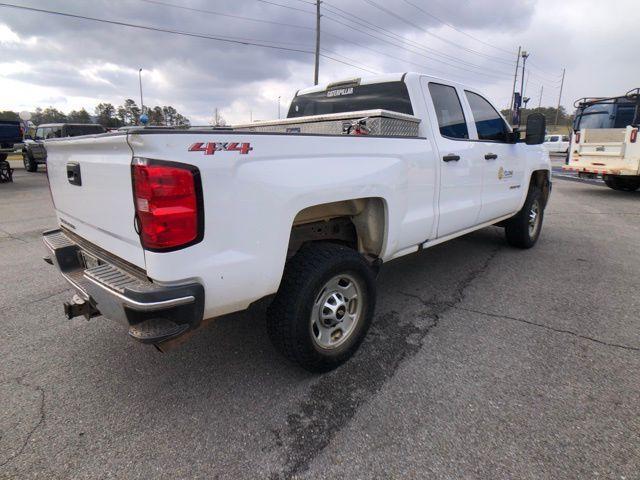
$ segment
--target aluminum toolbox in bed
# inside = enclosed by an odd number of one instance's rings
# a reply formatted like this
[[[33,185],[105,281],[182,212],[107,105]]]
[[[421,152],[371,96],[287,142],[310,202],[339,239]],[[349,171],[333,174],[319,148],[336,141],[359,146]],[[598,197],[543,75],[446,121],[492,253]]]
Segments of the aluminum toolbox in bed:
[[[319,115],[269,121],[262,121],[246,124],[233,125],[234,130],[257,132],[294,133],[339,135],[347,133],[345,127],[358,122],[365,125],[369,135],[400,137],[418,137],[420,119],[414,116],[391,111],[378,109],[349,112],[334,114]]]

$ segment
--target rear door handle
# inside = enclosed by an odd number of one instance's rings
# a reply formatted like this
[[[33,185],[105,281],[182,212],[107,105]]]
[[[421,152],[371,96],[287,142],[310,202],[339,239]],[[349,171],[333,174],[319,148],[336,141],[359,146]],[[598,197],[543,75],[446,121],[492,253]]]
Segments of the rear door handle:
[[[498,155],[496,154],[491,153],[487,153],[484,158],[487,160],[494,160],[498,158]]]
[[[69,162],[66,166],[67,173],[67,177],[70,184],[78,186],[82,185],[81,177],[80,164],[76,162]]]
[[[448,162],[455,161],[459,161],[461,156],[453,154],[450,154],[448,155],[443,156],[443,161]]]

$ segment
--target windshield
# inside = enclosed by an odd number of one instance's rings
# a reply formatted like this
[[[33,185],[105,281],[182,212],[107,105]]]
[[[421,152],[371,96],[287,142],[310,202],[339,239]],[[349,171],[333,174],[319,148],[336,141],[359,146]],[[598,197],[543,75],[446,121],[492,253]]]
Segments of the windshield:
[[[317,92],[296,96],[292,102],[288,114],[288,118],[317,115],[376,109],[383,109],[412,115],[413,111],[406,85],[399,81],[365,85],[359,85],[331,88],[326,91]]]
[[[66,135],[72,137],[84,135],[88,135],[95,134],[104,133],[105,129],[100,125],[66,125]]]

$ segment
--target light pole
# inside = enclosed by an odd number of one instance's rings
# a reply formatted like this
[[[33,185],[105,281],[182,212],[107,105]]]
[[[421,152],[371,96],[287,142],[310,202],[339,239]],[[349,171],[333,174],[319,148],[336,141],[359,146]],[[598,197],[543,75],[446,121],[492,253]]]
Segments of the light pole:
[[[282,118],[281,117],[281,115],[280,104],[281,96],[278,96],[278,119]]]
[[[524,97],[525,74],[526,62],[527,59],[529,55],[527,51],[523,51],[521,55],[523,60],[522,65],[521,86],[521,88],[520,92],[522,97]]]
[[[141,76],[142,68],[140,68],[139,71],[139,84],[140,94],[141,110],[141,114],[144,114],[143,97],[142,83]]]

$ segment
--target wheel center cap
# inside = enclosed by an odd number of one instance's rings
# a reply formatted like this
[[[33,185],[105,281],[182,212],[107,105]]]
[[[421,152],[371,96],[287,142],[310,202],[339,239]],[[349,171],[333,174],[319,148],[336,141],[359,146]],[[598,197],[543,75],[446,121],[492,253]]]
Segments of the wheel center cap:
[[[346,312],[346,308],[344,306],[340,306],[337,310],[336,313],[336,317],[338,320],[342,320]]]

